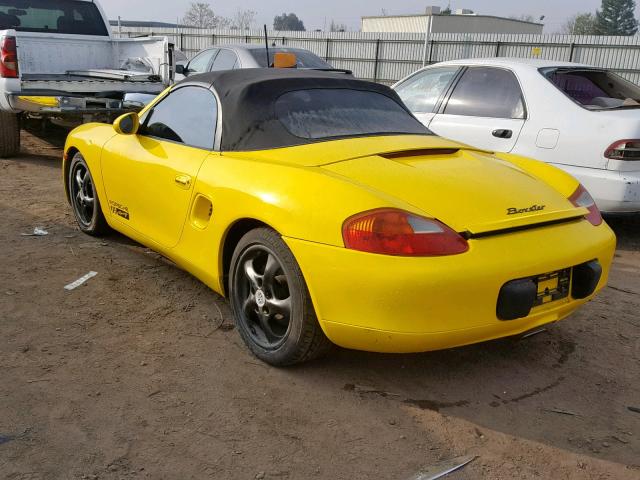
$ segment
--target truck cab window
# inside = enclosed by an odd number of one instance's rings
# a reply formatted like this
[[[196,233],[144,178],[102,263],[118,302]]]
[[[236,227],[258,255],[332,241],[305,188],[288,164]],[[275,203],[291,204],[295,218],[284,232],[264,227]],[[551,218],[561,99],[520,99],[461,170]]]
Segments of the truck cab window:
[[[18,31],[48,33],[73,34],[103,36],[109,35],[105,22],[97,6],[92,2],[73,0],[31,0],[17,7],[21,3],[14,0],[0,0],[0,29],[14,29]]]

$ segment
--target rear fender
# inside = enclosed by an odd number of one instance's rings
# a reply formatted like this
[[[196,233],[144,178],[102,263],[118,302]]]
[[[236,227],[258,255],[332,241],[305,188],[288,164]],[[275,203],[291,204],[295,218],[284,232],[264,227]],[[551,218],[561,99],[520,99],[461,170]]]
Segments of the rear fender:
[[[543,181],[552,187],[566,198],[568,198],[575,192],[579,185],[579,181],[566,172],[554,166],[541,161],[518,155],[506,153],[494,153],[496,157],[515,165],[530,174]]]
[[[180,242],[174,250],[172,259],[193,273],[216,291],[223,292],[225,242],[233,226],[240,221],[250,221],[271,227],[284,237],[302,239],[311,242],[343,247],[342,232],[343,221],[355,213],[382,207],[405,207],[373,192],[356,186],[345,179],[329,174],[317,167],[301,167],[264,162],[235,157],[231,154],[213,154],[205,160],[194,186],[194,199],[200,195],[210,200],[212,214],[210,224],[197,226],[189,217]]]

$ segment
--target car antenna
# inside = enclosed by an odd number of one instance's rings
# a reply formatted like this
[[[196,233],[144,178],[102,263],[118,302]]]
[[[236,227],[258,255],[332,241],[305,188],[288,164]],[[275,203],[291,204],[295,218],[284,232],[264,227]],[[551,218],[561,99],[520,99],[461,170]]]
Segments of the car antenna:
[[[269,54],[269,48],[268,39],[267,26],[268,25],[264,24],[264,30],[265,44],[266,52],[267,68],[271,68]]]

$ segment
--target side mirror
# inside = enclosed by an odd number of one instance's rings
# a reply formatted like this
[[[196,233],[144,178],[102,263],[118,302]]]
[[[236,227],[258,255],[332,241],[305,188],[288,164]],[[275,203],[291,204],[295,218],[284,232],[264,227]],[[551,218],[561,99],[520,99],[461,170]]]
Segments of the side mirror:
[[[139,118],[138,114],[134,112],[130,112],[123,115],[119,117],[114,121],[113,126],[114,130],[119,134],[126,135],[133,135],[137,133],[139,126]]]
[[[188,69],[182,64],[176,64],[175,67],[175,73],[182,75],[186,75],[186,73]]]
[[[291,53],[279,52],[274,53],[274,63],[273,61],[274,68],[295,68],[297,65],[297,58],[295,54]]]

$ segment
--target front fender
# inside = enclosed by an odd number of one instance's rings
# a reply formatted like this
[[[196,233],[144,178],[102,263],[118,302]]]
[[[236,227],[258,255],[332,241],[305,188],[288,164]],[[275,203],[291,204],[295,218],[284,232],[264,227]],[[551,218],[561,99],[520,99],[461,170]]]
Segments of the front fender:
[[[107,141],[117,134],[110,124],[94,123],[89,123],[80,126],[71,131],[68,136],[65,143],[62,166],[63,182],[67,201],[70,201],[67,180],[70,164],[76,152],[80,152],[84,158],[90,170],[99,198],[106,198],[104,187],[102,180],[101,161],[103,148]]]

